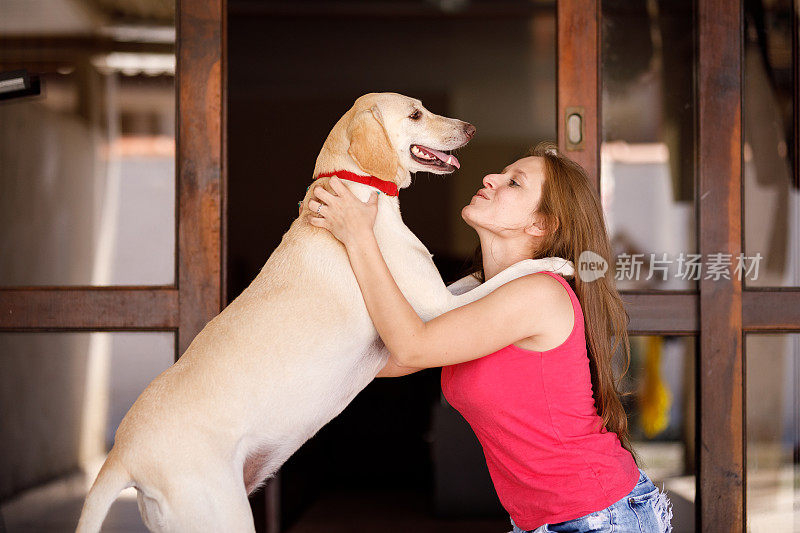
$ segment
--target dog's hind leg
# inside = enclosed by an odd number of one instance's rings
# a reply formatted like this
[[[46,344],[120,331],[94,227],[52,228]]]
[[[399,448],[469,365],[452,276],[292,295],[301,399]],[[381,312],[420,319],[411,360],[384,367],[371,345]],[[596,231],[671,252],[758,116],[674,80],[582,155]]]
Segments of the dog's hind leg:
[[[157,498],[152,497],[137,489],[137,502],[140,515],[144,524],[150,532],[159,533],[166,531],[166,519],[162,507]]]
[[[241,475],[237,479],[233,473],[224,476],[212,475],[202,471],[202,464],[198,464],[198,475],[189,480],[184,479],[180,485],[173,485],[166,503],[160,502],[159,512],[164,521],[154,528],[146,521],[145,523],[151,531],[176,533],[195,532],[222,532],[255,533],[253,517],[242,480]]]

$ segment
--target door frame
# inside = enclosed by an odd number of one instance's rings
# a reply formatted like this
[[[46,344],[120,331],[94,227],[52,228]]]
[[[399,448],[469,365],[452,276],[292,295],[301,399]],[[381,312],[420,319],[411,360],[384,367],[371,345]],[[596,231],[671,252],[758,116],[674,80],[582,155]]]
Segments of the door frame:
[[[0,331],[173,331],[176,335],[176,360],[206,323],[222,310],[227,300],[226,287],[227,95],[227,0],[176,0],[176,107],[177,135],[176,166],[176,283],[167,286],[63,287],[0,287]],[[744,334],[800,332],[800,288],[744,288],[738,279],[713,281],[701,280],[697,291],[620,291],[630,316],[629,333],[637,335],[691,335],[698,336],[696,366],[696,528],[743,532],[746,523],[745,398]],[[742,30],[742,0],[697,0],[695,68],[697,117],[696,187],[699,253],[740,253],[743,249],[742,166]],[[561,0],[557,1],[557,127],[559,148],[586,168],[598,191],[601,130],[601,0]],[[575,108],[583,108],[584,145],[573,151],[566,146],[566,112]],[[277,531],[277,494],[268,495],[267,531]],[[794,132],[800,131],[796,98]],[[793,149],[800,154],[797,135]],[[794,179],[800,184],[797,165]]]
[[[174,360],[178,359],[204,325],[221,311],[226,302],[225,215],[227,176],[226,147],[227,115],[226,0],[176,0],[176,36],[175,51],[177,63],[175,81],[176,128],[175,217],[175,280],[171,285],[99,286],[26,286],[0,287],[0,332],[39,332],[166,331],[175,334]],[[164,52],[171,51],[171,47],[162,46]]]
[[[740,279],[701,280],[697,291],[621,290],[621,294],[630,318],[629,333],[635,335],[697,335],[695,459],[697,467],[695,510],[696,530],[744,531],[746,527],[746,425],[744,343],[746,333],[787,333],[800,331],[800,288],[744,288]],[[701,255],[722,252],[736,257],[743,249],[743,139],[742,116],[743,82],[743,8],[741,0],[696,0],[695,64],[696,134],[696,207],[698,248]],[[557,5],[558,88],[557,95],[559,148],[584,167],[600,192],[599,164],[601,132],[601,0],[558,0]],[[585,124],[585,147],[571,151],[566,143],[567,109],[583,108]],[[798,98],[795,94],[794,125],[795,139],[794,154],[800,154]],[[795,164],[794,181],[800,184],[800,165]],[[793,56],[798,57],[796,17]],[[798,88],[798,68],[793,75]],[[799,0],[794,0],[796,14]]]
[[[227,176],[225,151],[226,113],[226,0],[176,0],[176,138],[176,216],[175,283],[162,286],[46,286],[0,287],[0,331],[173,331],[176,335],[176,360],[208,321],[221,311],[225,297],[224,211]]]
[[[176,170],[178,193],[177,241],[178,248],[176,253],[179,309],[176,358],[180,356],[207,322],[222,311],[227,302],[226,287],[227,266],[226,262],[227,134],[227,0],[177,0],[176,22],[177,34],[177,61],[176,84],[177,124]]]

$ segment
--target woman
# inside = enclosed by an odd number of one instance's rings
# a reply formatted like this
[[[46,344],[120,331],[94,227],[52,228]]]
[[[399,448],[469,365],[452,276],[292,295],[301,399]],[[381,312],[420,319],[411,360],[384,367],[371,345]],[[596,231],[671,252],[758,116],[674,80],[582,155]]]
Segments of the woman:
[[[604,277],[587,283],[575,278],[573,286],[551,271],[531,274],[509,282],[483,298],[423,323],[400,292],[381,255],[372,229],[377,211],[377,192],[364,204],[340,180],[330,180],[335,195],[315,186],[309,223],[327,229],[344,244],[373,323],[391,355],[380,376],[400,376],[430,367],[442,367],[441,382],[446,399],[465,417],[480,440],[499,499],[509,513],[514,532],[671,531],[670,501],[637,466],[610,360],[620,344],[630,358],[624,307],[612,281]],[[609,260],[610,248],[599,198],[582,168],[545,142],[525,157],[483,180],[484,186],[461,211],[462,219],[476,231],[481,244],[476,254],[478,280],[484,281],[525,258],[564,257],[576,264],[582,250],[591,250]]]

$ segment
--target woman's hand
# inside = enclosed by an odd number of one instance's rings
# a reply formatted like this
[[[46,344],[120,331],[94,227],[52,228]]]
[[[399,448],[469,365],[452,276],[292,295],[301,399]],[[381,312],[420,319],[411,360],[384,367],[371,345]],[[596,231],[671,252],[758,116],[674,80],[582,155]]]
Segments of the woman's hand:
[[[320,186],[314,186],[313,193],[316,198],[309,201],[309,208],[313,213],[307,216],[310,224],[327,229],[339,240],[347,246],[372,233],[377,211],[377,198],[379,194],[376,190],[366,203],[358,199],[335,175],[329,182],[335,194],[330,193]]]

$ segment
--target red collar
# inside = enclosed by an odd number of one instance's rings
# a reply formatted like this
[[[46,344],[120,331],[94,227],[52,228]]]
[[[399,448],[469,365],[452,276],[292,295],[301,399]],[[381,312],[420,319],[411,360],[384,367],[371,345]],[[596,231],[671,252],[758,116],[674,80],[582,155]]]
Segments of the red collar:
[[[397,185],[393,182],[382,180],[374,176],[363,176],[344,170],[339,170],[339,171],[323,173],[315,177],[314,179],[326,177],[337,176],[338,178],[362,183],[376,188],[389,196],[398,196],[398,190]]]

